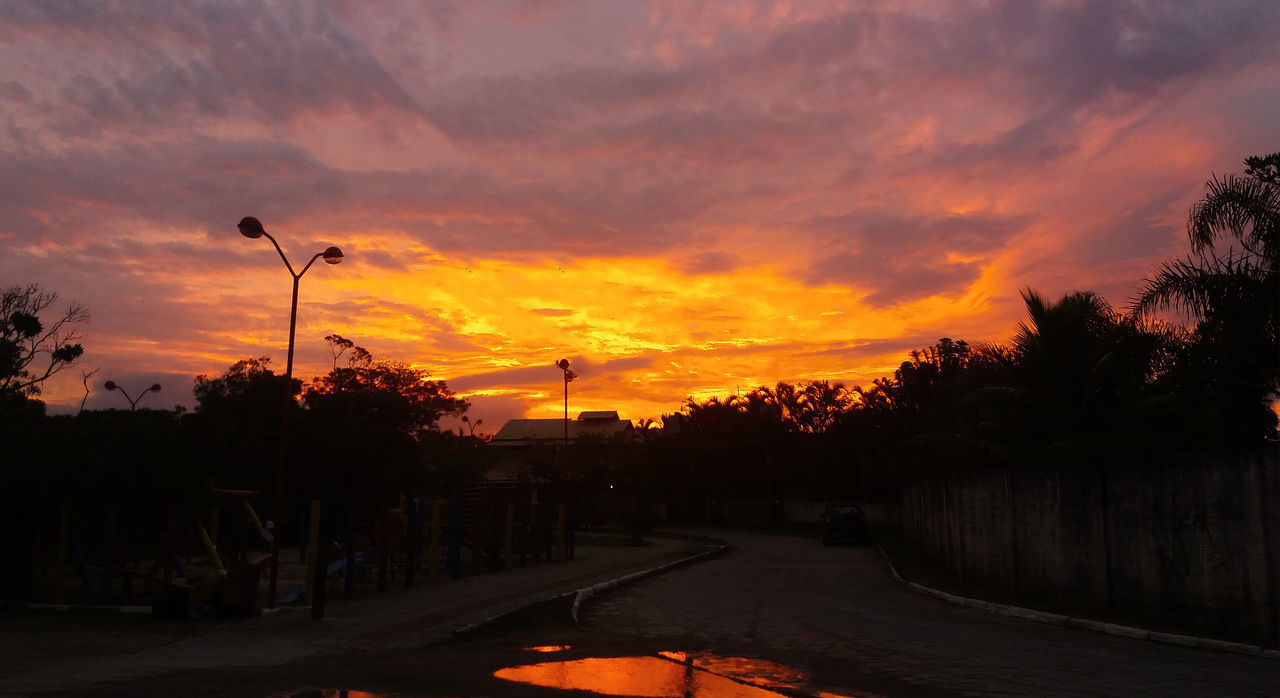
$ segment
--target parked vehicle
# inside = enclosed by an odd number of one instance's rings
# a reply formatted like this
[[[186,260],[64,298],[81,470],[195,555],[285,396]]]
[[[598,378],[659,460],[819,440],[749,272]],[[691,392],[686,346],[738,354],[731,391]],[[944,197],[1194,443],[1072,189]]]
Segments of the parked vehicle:
[[[822,542],[826,545],[831,545],[837,542],[845,541],[863,544],[870,542],[870,531],[866,515],[862,508],[856,503],[843,502],[829,504],[825,509],[822,519]]]

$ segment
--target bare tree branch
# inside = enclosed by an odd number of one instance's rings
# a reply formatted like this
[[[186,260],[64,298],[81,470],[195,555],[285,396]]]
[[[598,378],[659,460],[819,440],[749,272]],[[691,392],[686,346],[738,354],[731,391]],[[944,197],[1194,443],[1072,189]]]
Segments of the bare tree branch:
[[[83,353],[83,347],[78,343],[82,336],[74,324],[87,322],[90,316],[85,308],[75,303],[70,304],[65,312],[46,327],[39,316],[58,302],[58,294],[44,291],[38,284],[12,286],[0,292],[0,394],[37,395],[46,380],[73,364]]]

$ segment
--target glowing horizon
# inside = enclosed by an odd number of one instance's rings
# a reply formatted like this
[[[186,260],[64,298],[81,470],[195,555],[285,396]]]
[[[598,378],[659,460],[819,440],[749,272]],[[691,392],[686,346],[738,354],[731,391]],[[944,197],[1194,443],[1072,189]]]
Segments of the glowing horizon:
[[[1185,252],[1185,215],[1211,173],[1240,172],[1243,157],[1277,150],[1273,116],[1280,105],[1280,56],[1272,46],[1280,11],[1273,3],[1191,3],[1159,9],[1140,2],[1019,4],[684,2],[504,5],[178,3],[144,7],[0,6],[0,246],[0,284],[36,283],[90,309],[82,362],[45,387],[51,412],[75,411],[86,394],[80,372],[95,370],[87,408],[122,407],[101,382],[164,387],[140,407],[193,406],[192,377],[219,374],[237,360],[267,355],[284,372],[290,280],[269,242],[240,237],[235,223],[246,214],[259,217],[296,265],[332,244],[347,254],[341,266],[315,265],[301,281],[295,375],[305,380],[329,370],[323,336],[337,332],[382,359],[403,360],[472,400],[471,418],[492,434],[510,417],[559,417],[563,409],[558,358],[571,360],[570,411],[613,410],[632,420],[676,412],[686,397],[721,396],[783,381],[869,383],[939,337],[1004,342],[1022,315],[1021,287],[1050,297],[1089,288],[1121,307],[1156,264]]]

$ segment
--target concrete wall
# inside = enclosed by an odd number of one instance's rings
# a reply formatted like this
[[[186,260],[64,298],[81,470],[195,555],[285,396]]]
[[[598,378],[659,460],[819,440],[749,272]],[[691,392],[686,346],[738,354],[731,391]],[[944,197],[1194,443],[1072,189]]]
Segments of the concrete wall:
[[[1154,620],[1213,636],[1270,644],[1280,644],[1280,469],[1275,446],[1251,455],[1219,458],[1194,464],[1087,465],[1036,469],[1010,467],[959,473],[920,483],[902,492],[898,516],[906,536],[968,581],[1058,603],[1083,614],[1095,612],[1138,620]]]

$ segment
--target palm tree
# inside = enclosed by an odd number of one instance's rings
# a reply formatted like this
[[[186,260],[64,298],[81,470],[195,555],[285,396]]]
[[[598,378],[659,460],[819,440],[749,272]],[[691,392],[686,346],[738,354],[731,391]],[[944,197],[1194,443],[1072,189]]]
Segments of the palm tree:
[[[1206,197],[1192,206],[1186,226],[1192,254],[1185,258],[1162,263],[1130,305],[1135,314],[1166,310],[1182,311],[1197,321],[1192,342],[1181,372],[1185,391],[1196,391],[1196,398],[1216,401],[1224,411],[1244,420],[1244,433],[1273,433],[1276,418],[1266,406],[1280,395],[1280,187],[1276,184],[1280,167],[1280,153],[1246,159],[1246,174],[1211,178],[1206,184]],[[1215,246],[1226,241],[1229,249],[1220,253]]]
[[[841,414],[853,409],[854,395],[842,384],[824,380],[810,383],[804,388],[797,401],[799,410],[794,416],[801,426],[802,431],[815,434],[823,434],[835,423]]]
[[[1200,254],[1211,248],[1224,233],[1230,234],[1251,254],[1269,261],[1273,269],[1278,259],[1277,254],[1280,237],[1280,189],[1276,185],[1275,171],[1280,164],[1280,152],[1263,157],[1252,157],[1245,160],[1249,168],[1245,176],[1227,175],[1221,179],[1211,178],[1206,184],[1208,191],[1206,197],[1191,208],[1188,223],[1188,232],[1194,253]]]
[[[1169,309],[1185,311],[1199,320],[1225,305],[1235,305],[1240,299],[1270,305],[1270,321],[1263,327],[1274,338],[1276,329],[1277,269],[1280,265],[1280,188],[1276,183],[1276,172],[1280,165],[1280,152],[1266,156],[1245,159],[1249,168],[1245,176],[1229,174],[1221,178],[1213,177],[1206,184],[1206,196],[1192,206],[1186,226],[1192,254],[1187,258],[1165,263],[1146,283],[1131,305],[1139,313]],[[1216,244],[1228,238],[1240,244],[1241,250],[1230,249],[1224,254],[1217,253]]]
[[[1089,416],[1092,397],[1096,391],[1104,363],[1110,358],[1111,338],[1119,317],[1101,296],[1087,291],[1068,294],[1056,303],[1047,301],[1032,289],[1024,289],[1022,293],[1029,319],[1019,323],[1012,341],[1024,384],[1045,411],[1048,423],[1055,439],[1072,438],[1080,434]]]
[[[1221,178],[1213,177],[1206,184],[1206,197],[1192,206],[1188,218],[1187,231],[1192,253],[1188,258],[1163,264],[1132,303],[1132,309],[1140,313],[1167,309],[1182,310],[1199,319],[1242,300],[1252,303],[1261,301],[1269,306],[1269,320],[1264,327],[1274,339],[1278,283],[1277,270],[1280,266],[1280,193],[1276,173],[1280,166],[1280,152],[1265,156],[1246,158],[1248,169],[1245,176],[1229,174]],[[1240,244],[1241,250],[1230,249],[1223,255],[1217,254],[1216,243],[1229,238]]]

